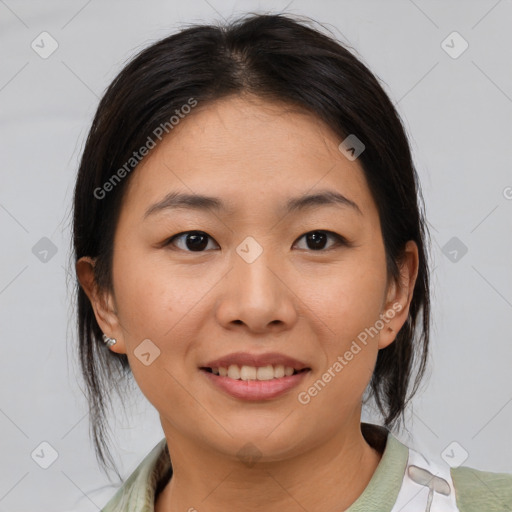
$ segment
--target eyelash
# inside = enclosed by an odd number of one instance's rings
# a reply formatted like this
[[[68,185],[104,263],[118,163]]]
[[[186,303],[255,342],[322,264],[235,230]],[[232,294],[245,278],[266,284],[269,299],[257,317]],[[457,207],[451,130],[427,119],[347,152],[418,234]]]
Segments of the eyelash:
[[[304,249],[313,252],[326,252],[336,248],[340,246],[352,247],[353,244],[346,239],[342,236],[334,232],[326,230],[314,230],[305,233],[298,238],[297,241],[300,240],[307,235],[314,233],[321,233],[325,234],[329,236],[335,240],[335,244],[327,249],[320,249],[316,250],[312,249]],[[205,232],[197,230],[192,230],[179,233],[171,237],[164,242],[163,246],[166,247],[172,245],[175,240],[186,235],[192,234],[196,234],[205,235],[212,240],[214,239]],[[178,250],[191,253],[203,253],[208,251],[191,251],[186,249],[182,249],[178,248]]]

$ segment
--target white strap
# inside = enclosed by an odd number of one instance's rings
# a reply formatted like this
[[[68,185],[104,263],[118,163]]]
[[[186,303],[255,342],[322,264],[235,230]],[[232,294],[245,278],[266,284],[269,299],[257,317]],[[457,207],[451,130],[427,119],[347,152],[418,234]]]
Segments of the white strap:
[[[391,512],[461,512],[457,506],[454,487],[450,472],[450,466],[446,464],[428,461],[425,457],[409,448],[409,458],[402,485],[399,492],[397,500]]]

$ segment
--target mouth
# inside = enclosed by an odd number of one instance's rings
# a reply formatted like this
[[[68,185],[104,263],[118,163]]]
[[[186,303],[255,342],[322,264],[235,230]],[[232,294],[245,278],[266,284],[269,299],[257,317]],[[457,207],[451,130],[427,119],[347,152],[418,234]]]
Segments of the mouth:
[[[257,367],[244,365],[242,366],[232,364],[228,367],[201,367],[200,370],[222,377],[226,377],[233,380],[251,381],[252,380],[265,381],[284,378],[311,370],[309,368],[296,369],[292,367],[281,365],[269,365]]]
[[[246,401],[265,401],[277,398],[284,395],[292,389],[298,386],[310,372],[310,368],[296,369],[292,367],[281,365],[269,365],[257,367],[253,366],[240,366],[232,364],[227,367],[199,367],[200,372],[213,387],[224,394],[236,399]]]

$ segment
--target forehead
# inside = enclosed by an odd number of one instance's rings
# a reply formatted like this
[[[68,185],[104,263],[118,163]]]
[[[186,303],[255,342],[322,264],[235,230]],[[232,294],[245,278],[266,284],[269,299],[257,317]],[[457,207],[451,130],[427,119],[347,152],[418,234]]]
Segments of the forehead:
[[[225,204],[234,210],[267,201],[282,203],[291,197],[314,192],[318,189],[334,191],[357,203],[363,213],[371,213],[375,208],[360,164],[345,157],[338,148],[342,139],[317,117],[305,111],[283,104],[265,102],[252,98],[231,97],[205,105],[200,104],[173,129],[142,161],[131,176],[123,203],[130,203],[132,209],[139,210],[160,199],[172,190],[195,194],[222,197]]]

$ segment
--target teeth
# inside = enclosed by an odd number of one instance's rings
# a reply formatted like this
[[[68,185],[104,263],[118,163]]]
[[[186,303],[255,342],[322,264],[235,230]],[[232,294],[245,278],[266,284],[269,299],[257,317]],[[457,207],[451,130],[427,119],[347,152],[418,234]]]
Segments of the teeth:
[[[275,377],[275,373],[274,369],[272,365],[267,365],[269,366],[261,367],[257,368],[256,376],[257,380],[270,380],[274,378]]]
[[[276,378],[280,378],[293,375],[294,371],[293,367],[286,367],[282,365],[274,365],[276,366],[269,365],[261,367],[231,365],[227,368],[223,367],[216,368],[212,368],[212,372],[216,375],[222,376],[226,376],[232,379],[239,380],[258,380],[262,381],[269,380]]]
[[[284,377],[285,373],[285,369],[283,365],[278,365],[274,367],[274,377],[276,378],[280,378]]]
[[[243,366],[240,369],[240,378],[245,381],[248,380],[255,380],[257,377],[257,370],[255,367]]]
[[[241,378],[240,373],[240,369],[235,365],[230,365],[228,369],[228,374],[227,376],[232,379],[238,380]]]

